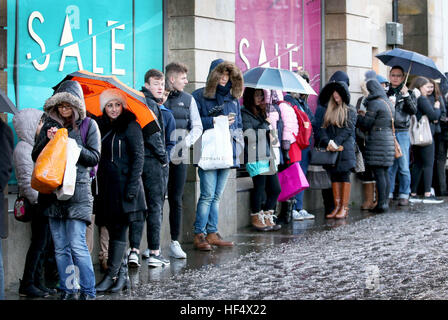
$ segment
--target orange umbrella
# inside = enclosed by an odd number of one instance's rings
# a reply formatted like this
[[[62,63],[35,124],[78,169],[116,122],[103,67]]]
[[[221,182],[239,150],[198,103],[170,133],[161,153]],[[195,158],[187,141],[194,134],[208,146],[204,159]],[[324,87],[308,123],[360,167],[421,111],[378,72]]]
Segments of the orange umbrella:
[[[135,114],[138,122],[142,128],[148,125],[151,133],[160,131],[156,116],[147,106],[144,94],[128,86],[119,80],[114,76],[109,76],[99,75],[83,70],[79,70],[68,75],[52,89],[56,89],[64,80],[71,80],[79,82],[83,90],[84,97],[87,111],[96,116],[101,116],[102,112],[100,106],[100,95],[104,90],[112,88],[120,89],[125,93],[127,100],[127,109]]]

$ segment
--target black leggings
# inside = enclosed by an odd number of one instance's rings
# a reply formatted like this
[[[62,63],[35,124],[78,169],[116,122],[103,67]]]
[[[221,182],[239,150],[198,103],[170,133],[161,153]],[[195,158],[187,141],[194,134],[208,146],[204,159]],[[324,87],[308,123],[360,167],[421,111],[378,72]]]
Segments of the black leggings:
[[[177,241],[180,235],[181,224],[183,203],[182,204],[185,183],[187,174],[187,165],[183,163],[177,165],[170,163],[168,186],[168,194],[169,209],[170,232],[172,241]]]
[[[390,187],[390,178],[388,172],[389,167],[377,166],[372,166],[372,171],[373,171],[378,191],[378,203],[381,204],[385,203],[388,199]]]
[[[416,194],[418,189],[419,184],[422,176],[423,175],[424,192],[428,194],[431,190],[432,180],[433,174],[434,156],[435,150],[434,143],[427,146],[421,147],[417,146],[413,146],[414,163],[411,170],[411,193]]]
[[[255,213],[260,212],[262,208],[262,201],[266,192],[266,201],[263,210],[275,210],[277,202],[278,197],[281,191],[281,189],[277,173],[273,175],[259,175],[252,177],[254,187],[251,193],[251,202],[252,212]]]

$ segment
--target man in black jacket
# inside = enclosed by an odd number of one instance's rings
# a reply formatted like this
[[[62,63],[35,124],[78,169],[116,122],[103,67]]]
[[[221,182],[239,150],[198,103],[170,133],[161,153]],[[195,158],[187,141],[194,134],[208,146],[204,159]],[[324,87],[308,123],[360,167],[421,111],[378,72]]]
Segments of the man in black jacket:
[[[142,92],[144,93],[148,107],[153,111],[158,120],[160,131],[150,134],[143,129],[143,135],[145,151],[145,158],[143,172],[142,176],[147,204],[147,235],[149,254],[148,266],[155,267],[168,265],[170,262],[161,255],[160,250],[160,237],[161,221],[168,177],[168,157],[165,145],[165,131],[162,112],[158,103],[162,100],[165,89],[165,78],[163,73],[154,69],[150,69],[145,75],[145,83]]]
[[[3,193],[9,179],[12,169],[13,141],[13,134],[11,128],[7,125],[0,119],[0,189],[0,300],[4,300],[4,273],[2,251],[1,238],[7,238],[6,222],[8,218],[8,211],[4,212],[4,195]]]
[[[393,66],[389,73],[390,87],[387,95],[395,107],[395,111],[394,122],[397,141],[399,142],[403,156],[395,160],[393,166],[389,168],[390,184],[390,189],[389,198],[391,199],[393,196],[397,171],[399,172],[399,193],[398,197],[400,206],[405,206],[409,205],[409,200],[411,177],[409,166],[410,138],[409,134],[410,120],[411,115],[417,114],[417,109],[416,100],[412,92],[408,90],[404,82],[405,78],[404,70],[399,66]]]

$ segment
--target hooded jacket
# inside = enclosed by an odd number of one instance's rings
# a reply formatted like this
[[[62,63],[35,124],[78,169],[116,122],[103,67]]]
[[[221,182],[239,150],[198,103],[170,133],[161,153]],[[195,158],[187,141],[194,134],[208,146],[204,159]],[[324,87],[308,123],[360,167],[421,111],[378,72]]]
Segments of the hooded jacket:
[[[329,94],[324,91],[325,87],[330,83],[340,81],[345,83],[348,89],[350,83],[348,75],[343,71],[336,71],[330,78],[327,84],[321,91],[318,98],[317,106],[314,118],[312,122],[313,131],[314,133],[315,143],[319,141],[319,130],[322,125],[327,106],[328,101],[329,97],[325,97]],[[347,89],[348,101],[350,101],[350,94]]]
[[[233,63],[220,59],[212,61],[209,72],[205,88],[196,89],[192,94],[196,100],[204,131],[213,128],[213,118],[222,115],[229,115],[229,113],[236,113],[235,121],[230,127],[230,131],[232,139],[234,166],[231,168],[238,168],[240,164],[239,157],[244,148],[244,144],[242,128],[242,123],[241,108],[238,99],[241,98],[243,91],[243,78],[241,70]],[[220,76],[227,70],[229,71],[229,81],[225,87],[219,85]]]
[[[336,164],[334,168],[330,168],[335,172],[347,172],[355,168],[356,164],[355,147],[355,127],[357,118],[356,115],[356,109],[350,104],[350,96],[346,82],[339,81],[335,82],[330,82],[323,88],[319,97],[320,103],[327,106],[332,93],[337,91],[348,108],[348,113],[345,125],[340,128],[334,125],[330,125],[326,128],[323,128],[321,123],[318,134],[319,140],[314,144],[326,148],[331,139],[339,146],[342,145],[344,149],[340,153]],[[327,111],[326,106],[324,111]],[[322,117],[323,119],[325,112]]]
[[[369,166],[376,166],[389,167],[393,165],[395,158],[395,153],[394,140],[392,128],[392,117],[394,110],[384,90],[376,79],[367,79],[366,86],[369,93],[366,99],[366,103],[367,111],[365,116],[358,115],[358,126],[366,133],[364,159]]]
[[[142,175],[144,159],[144,149],[142,132],[134,114],[124,109],[122,113],[116,120],[111,122],[108,116],[104,114],[98,120],[98,124],[103,138],[102,143],[102,153],[98,168],[97,178],[98,188],[98,195],[95,199],[96,218],[95,221],[97,225],[107,225],[116,221],[128,222],[129,213],[146,210],[146,203],[141,175]]]
[[[68,80],[63,82],[55,91],[54,95],[47,100],[44,106],[44,111],[49,115],[45,121],[32,151],[32,158],[34,163],[43,149],[49,141],[46,131],[52,127],[62,128],[63,124],[62,120],[58,115],[57,104],[64,102],[69,102],[73,107],[73,111],[75,122],[75,128],[70,125],[67,128],[69,137],[75,139],[81,150],[80,156],[77,163],[77,170],[75,190],[74,194],[69,200],[63,201],[57,200],[56,195],[39,193],[38,202],[46,216],[53,218],[70,219],[75,219],[83,221],[90,225],[93,204],[93,200],[91,188],[90,169],[98,164],[100,158],[101,146],[100,132],[96,121],[92,119],[90,122],[86,138],[86,143],[83,142],[79,128],[82,121],[86,116],[86,109],[82,89],[79,83],[75,81]]]
[[[31,204],[37,204],[38,196],[38,191],[37,191],[31,187],[31,178],[34,167],[34,163],[31,156],[36,137],[36,133],[37,127],[44,112],[37,109],[27,108],[19,111],[13,118],[13,125],[19,141],[14,150],[13,159],[17,180],[19,192],[19,196],[25,196]]]

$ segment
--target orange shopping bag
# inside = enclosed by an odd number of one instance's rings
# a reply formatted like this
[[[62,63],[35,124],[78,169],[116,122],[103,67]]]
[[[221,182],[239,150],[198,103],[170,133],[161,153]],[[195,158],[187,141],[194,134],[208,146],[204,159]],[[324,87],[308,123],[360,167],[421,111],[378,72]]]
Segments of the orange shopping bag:
[[[38,157],[33,171],[31,183],[32,188],[44,194],[51,194],[55,189],[61,185],[63,180],[67,157],[68,132],[66,128],[61,128],[56,133],[53,139],[48,142]]]

